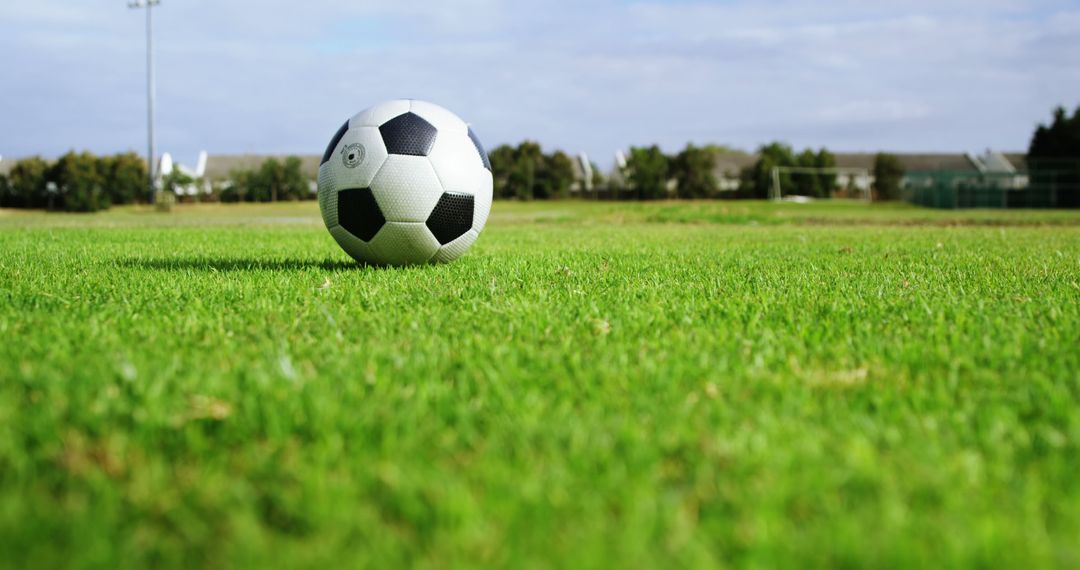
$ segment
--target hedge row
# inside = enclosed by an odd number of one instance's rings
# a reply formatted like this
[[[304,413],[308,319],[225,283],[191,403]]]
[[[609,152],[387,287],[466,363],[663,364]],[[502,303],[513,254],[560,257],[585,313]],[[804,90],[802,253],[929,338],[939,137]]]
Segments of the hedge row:
[[[51,210],[90,212],[105,209],[114,204],[126,204],[146,199],[147,193],[147,172],[144,160],[132,152],[100,157],[87,152],[78,153],[71,151],[51,164],[38,156],[17,161],[6,176],[0,175],[0,207],[25,208],[43,208]]]

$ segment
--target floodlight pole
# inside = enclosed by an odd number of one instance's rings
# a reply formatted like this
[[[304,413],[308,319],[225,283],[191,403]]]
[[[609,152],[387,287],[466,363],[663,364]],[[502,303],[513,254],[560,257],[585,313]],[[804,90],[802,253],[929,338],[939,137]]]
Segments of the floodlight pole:
[[[148,181],[149,203],[153,204],[155,200],[155,163],[154,114],[155,91],[154,84],[154,66],[152,44],[152,7],[160,4],[160,0],[134,0],[127,5],[132,9],[146,9],[147,69],[147,91],[148,145]]]

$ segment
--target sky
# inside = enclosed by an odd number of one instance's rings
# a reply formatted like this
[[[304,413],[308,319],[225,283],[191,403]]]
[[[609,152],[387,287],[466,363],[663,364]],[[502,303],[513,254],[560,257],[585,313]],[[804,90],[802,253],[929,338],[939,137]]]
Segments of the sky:
[[[689,143],[717,143],[750,150],[772,140],[839,151],[939,151],[1025,150],[1035,125],[1048,120],[1053,106],[1080,106],[1080,3],[1073,1],[953,0],[680,1],[554,0],[539,2],[480,0],[370,1],[366,0],[164,0],[154,11],[158,148],[189,164],[203,148],[211,153],[320,153],[345,118],[379,101],[396,98],[425,99],[447,107],[469,122],[487,147],[529,139],[609,165],[615,149],[654,143],[671,152]],[[5,0],[0,6],[0,154],[8,158],[39,154],[49,157],[74,149],[104,153],[146,150],[145,12],[127,8],[125,0]]]

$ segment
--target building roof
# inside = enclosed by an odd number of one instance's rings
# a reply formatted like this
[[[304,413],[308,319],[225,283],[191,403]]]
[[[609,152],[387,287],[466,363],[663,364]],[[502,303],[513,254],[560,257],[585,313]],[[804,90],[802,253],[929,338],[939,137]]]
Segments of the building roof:
[[[976,167],[964,153],[892,153],[898,158],[906,171],[975,171]],[[758,159],[758,154],[739,151],[725,151],[717,154],[717,164],[715,172],[718,177],[736,178],[742,169],[752,166]],[[876,153],[841,153],[834,153],[837,168],[857,168],[873,171]],[[1020,153],[1006,153],[1012,163],[1020,169],[1013,157]]]
[[[312,179],[317,179],[321,159],[321,155],[267,155],[245,154],[243,155],[208,155],[205,177],[211,180],[224,180],[229,178],[231,173],[235,171],[252,170],[258,169],[264,162],[272,158],[283,161],[290,156],[296,156],[301,159],[303,174]]]
[[[716,152],[716,167],[714,171],[717,176],[724,177],[737,178],[742,169],[753,166],[758,158],[757,154],[750,153],[736,150],[724,150]]]
[[[890,153],[897,157],[906,171],[975,171],[976,167],[965,153]],[[876,153],[835,153],[837,167],[873,169]]]
[[[321,156],[316,154],[292,155],[269,155],[253,154],[231,155],[208,155],[205,176],[211,180],[227,180],[233,171],[255,170],[271,157],[283,162],[288,156],[297,156],[302,160],[302,172],[311,179],[317,179]],[[976,167],[965,153],[891,153],[899,158],[906,171],[975,171]],[[737,178],[742,169],[753,165],[759,157],[756,153],[725,149],[717,152],[715,173],[718,177]],[[834,153],[838,167],[851,168],[862,168],[872,171],[876,153],[840,153]],[[1022,152],[1001,152],[1003,156],[1020,172],[1027,171],[1026,154]],[[4,157],[0,162],[0,174],[8,175],[18,159]],[[572,155],[576,178],[580,178],[582,173],[577,155]]]
[[[1027,162],[1027,154],[1023,152],[1002,152],[1001,154],[1008,160],[1017,171],[1024,172],[1028,171]]]

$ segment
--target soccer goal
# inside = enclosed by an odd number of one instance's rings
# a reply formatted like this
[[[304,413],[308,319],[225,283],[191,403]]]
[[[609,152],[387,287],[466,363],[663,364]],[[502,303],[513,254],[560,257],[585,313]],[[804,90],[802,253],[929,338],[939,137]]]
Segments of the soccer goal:
[[[781,174],[785,173],[796,174],[832,174],[837,176],[838,180],[843,178],[845,186],[856,189],[864,200],[871,201],[871,178],[869,170],[865,168],[849,167],[810,167],[774,166],[771,170],[771,178],[772,182],[769,193],[769,199],[778,201],[782,199]],[[832,197],[833,189],[829,188],[829,197]]]

